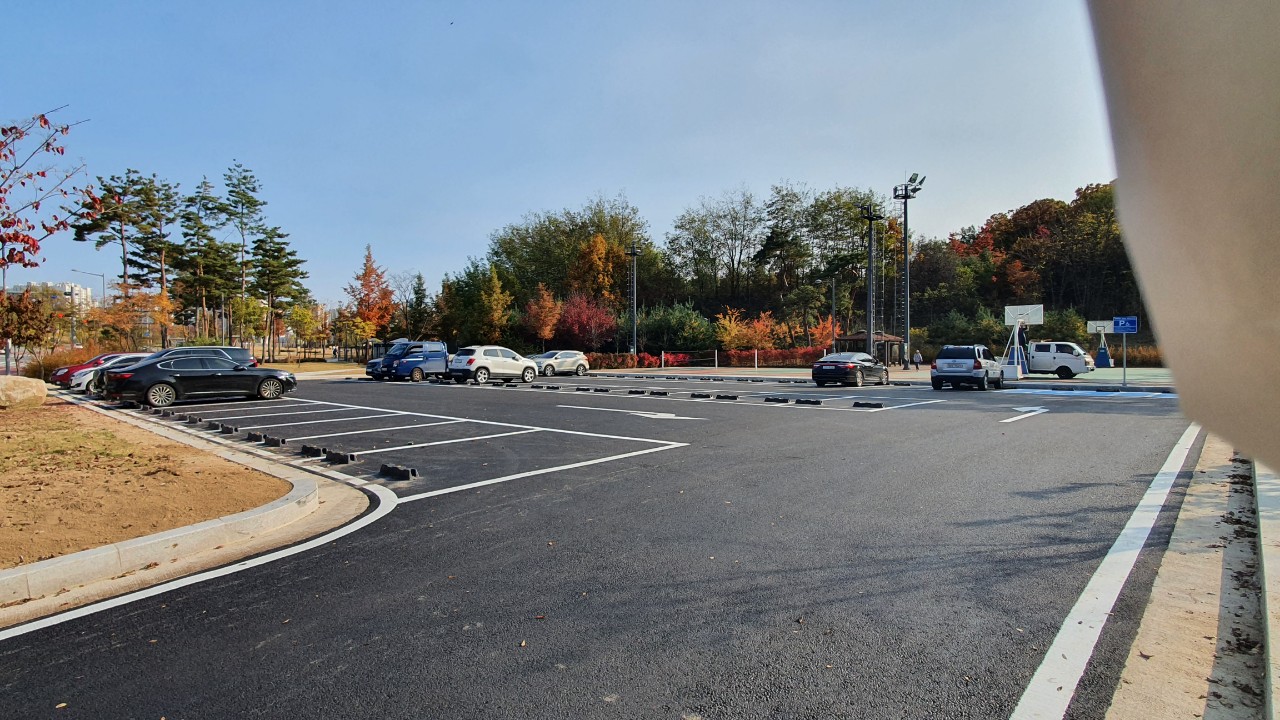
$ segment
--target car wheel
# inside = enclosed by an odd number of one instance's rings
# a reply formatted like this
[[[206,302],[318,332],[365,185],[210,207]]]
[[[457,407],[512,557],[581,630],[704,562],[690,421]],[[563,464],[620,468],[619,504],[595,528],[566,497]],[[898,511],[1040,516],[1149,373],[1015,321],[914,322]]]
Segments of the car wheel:
[[[176,392],[172,385],[165,383],[158,383],[148,388],[145,395],[148,404],[153,407],[165,407],[171,405],[176,399]]]
[[[827,383],[824,381],[814,380],[815,385],[818,387],[825,387]]]
[[[976,388],[981,391],[986,391],[988,388],[988,378],[985,374],[977,381]]]
[[[852,382],[852,386],[857,387],[862,387],[864,383],[864,379],[861,370],[856,370],[853,376]]]
[[[889,372],[887,368],[886,368],[883,374],[882,380],[880,384],[885,385],[890,385]]]
[[[490,377],[489,371],[485,368],[478,368],[474,374],[474,378],[477,384],[486,384]]]
[[[943,389],[943,384],[941,380],[933,379],[931,382],[932,388],[939,391]]]
[[[415,368],[411,371],[410,378],[412,382],[420,382],[423,380],[424,374],[421,368]]]
[[[532,383],[536,377],[536,373],[534,369],[526,367],[522,372],[521,381],[525,383]]]
[[[468,380],[462,376],[454,376],[453,379],[456,384],[463,384]]]
[[[587,371],[587,366],[580,364],[575,369],[575,375],[581,376],[585,375]]]
[[[1075,373],[1068,368],[1064,366],[1057,369],[1055,374],[1061,379],[1070,379],[1074,377]]]
[[[258,397],[262,399],[277,399],[283,394],[284,390],[282,382],[275,378],[267,378],[262,380],[258,388]]]
[[[549,363],[543,366],[543,374],[548,377],[551,377],[555,375],[555,371],[554,366]]]
[[[1004,389],[1004,380],[1003,371],[1001,371],[997,379],[992,383],[996,389]]]

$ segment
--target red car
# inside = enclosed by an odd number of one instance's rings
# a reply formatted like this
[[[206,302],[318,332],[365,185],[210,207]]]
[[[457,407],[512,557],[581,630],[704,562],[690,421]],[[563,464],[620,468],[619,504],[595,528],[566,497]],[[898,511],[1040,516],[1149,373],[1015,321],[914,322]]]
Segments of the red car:
[[[57,368],[52,374],[49,381],[65,388],[70,387],[71,376],[76,372],[83,369],[100,366],[104,362],[121,354],[121,352],[114,352],[101,354],[81,364]]]

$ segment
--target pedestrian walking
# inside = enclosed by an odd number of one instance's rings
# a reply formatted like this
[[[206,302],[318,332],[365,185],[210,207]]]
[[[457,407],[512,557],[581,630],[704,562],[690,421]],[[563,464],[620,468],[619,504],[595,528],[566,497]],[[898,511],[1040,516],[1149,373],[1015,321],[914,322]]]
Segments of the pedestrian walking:
[[[919,350],[915,350],[912,360],[916,371],[920,370],[920,365],[923,360],[923,358]]]

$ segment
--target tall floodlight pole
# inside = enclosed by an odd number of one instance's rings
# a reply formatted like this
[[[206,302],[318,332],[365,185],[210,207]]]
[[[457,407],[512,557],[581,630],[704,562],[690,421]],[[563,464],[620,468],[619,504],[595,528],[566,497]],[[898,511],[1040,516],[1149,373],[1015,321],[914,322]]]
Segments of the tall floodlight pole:
[[[904,263],[904,327],[903,350],[903,370],[910,369],[910,332],[911,328],[910,317],[910,263],[911,257],[908,227],[908,201],[914,198],[920,189],[925,179],[913,172],[907,182],[894,187],[894,199],[903,201],[903,241]]]
[[[102,294],[101,306],[106,307],[106,290],[105,273],[96,273],[85,271],[80,271],[76,269],[72,269],[71,272],[89,275],[96,276],[102,279]]]
[[[638,245],[634,240],[626,253],[632,260],[631,295],[631,321],[632,329],[631,346],[630,350],[632,355],[636,355],[638,347],[637,318],[637,260],[639,252]]]
[[[875,223],[884,219],[884,216],[877,213],[873,204],[861,205],[862,217],[868,224],[868,255],[867,278],[867,353],[876,358],[874,336],[875,284]]]

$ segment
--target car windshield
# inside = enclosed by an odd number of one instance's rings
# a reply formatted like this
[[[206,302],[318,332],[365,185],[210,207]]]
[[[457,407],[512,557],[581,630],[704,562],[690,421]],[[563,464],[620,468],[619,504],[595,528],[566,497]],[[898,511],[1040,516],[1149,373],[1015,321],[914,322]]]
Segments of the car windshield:
[[[976,357],[974,347],[970,346],[949,346],[942,349],[937,356],[937,359],[973,359]]]
[[[532,359],[550,359],[555,357],[557,353],[555,351],[551,351],[529,356],[531,360]]]
[[[819,360],[822,362],[848,362],[854,360],[857,353],[835,353],[824,356]]]
[[[469,356],[474,355],[476,349],[472,348],[464,348],[459,350],[456,354],[456,356]]]
[[[393,358],[398,358],[407,354],[412,345],[408,343],[399,343],[392,347],[391,350],[387,353],[386,357]]]

